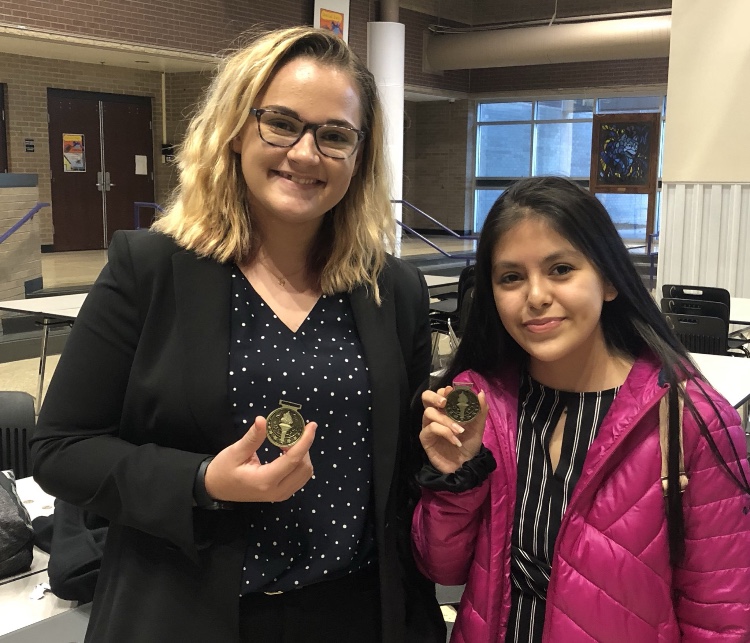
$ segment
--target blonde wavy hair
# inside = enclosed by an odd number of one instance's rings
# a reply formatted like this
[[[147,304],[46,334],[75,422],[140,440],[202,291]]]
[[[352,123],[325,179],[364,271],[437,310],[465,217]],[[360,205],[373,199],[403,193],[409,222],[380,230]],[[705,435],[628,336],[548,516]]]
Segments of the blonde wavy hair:
[[[243,261],[257,252],[260,241],[247,198],[247,186],[242,174],[240,156],[232,150],[231,143],[245,125],[254,102],[277,70],[292,60],[303,56],[348,72],[359,92],[365,136],[360,164],[343,199],[326,214],[308,261],[308,269],[318,276],[322,293],[348,292],[361,283],[369,285],[378,304],[380,300],[377,278],[384,265],[387,244],[393,242],[395,225],[390,204],[388,174],[384,151],[384,118],[374,78],[366,67],[341,39],[326,31],[307,27],[296,27],[266,33],[244,48],[225,58],[190,124],[176,157],[180,181],[162,216],[151,227],[172,237],[180,246],[222,263]]]

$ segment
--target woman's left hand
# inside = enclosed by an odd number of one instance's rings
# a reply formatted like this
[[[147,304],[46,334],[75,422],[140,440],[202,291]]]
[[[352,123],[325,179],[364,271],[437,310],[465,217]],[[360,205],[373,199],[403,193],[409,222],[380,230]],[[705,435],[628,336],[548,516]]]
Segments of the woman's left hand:
[[[443,474],[451,474],[478,454],[481,448],[488,408],[483,391],[478,394],[480,411],[477,417],[461,426],[445,414],[446,396],[454,389],[449,386],[435,391],[428,390],[423,393],[422,400],[425,409],[422,421],[422,429],[419,436],[420,441],[431,464]]]

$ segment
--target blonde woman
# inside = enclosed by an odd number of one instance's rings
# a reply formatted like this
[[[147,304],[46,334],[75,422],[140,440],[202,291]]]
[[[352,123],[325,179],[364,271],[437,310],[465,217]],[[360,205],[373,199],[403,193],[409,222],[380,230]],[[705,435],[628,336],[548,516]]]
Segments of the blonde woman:
[[[282,641],[434,642],[446,637],[432,587],[415,569],[407,539],[413,503],[406,485],[414,470],[409,401],[428,374],[430,349],[426,286],[418,271],[387,255],[384,245],[393,232],[383,153],[383,117],[372,76],[341,40],[323,31],[300,27],[266,34],[224,61],[177,154],[181,182],[164,216],[149,230],[114,235],[107,265],[85,302],[49,389],[34,442],[36,480],[49,492],[112,521],[86,640],[124,643]]]

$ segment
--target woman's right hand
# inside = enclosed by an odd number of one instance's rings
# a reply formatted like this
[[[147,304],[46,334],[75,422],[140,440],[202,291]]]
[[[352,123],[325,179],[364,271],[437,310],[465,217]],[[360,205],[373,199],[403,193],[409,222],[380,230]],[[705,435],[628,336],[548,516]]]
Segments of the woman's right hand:
[[[475,457],[480,452],[488,409],[484,392],[479,392],[480,413],[471,421],[460,425],[448,416],[444,411],[447,396],[454,388],[449,386],[436,391],[426,390],[422,395],[422,400],[425,410],[423,415],[420,441],[431,464],[443,474],[452,474],[469,460]]]
[[[261,464],[256,452],[266,438],[266,419],[258,415],[253,425],[240,440],[220,451],[209,464],[205,473],[205,486],[207,492],[214,500],[236,502],[277,502],[286,500],[305,485],[314,473],[309,453],[317,426],[315,422],[306,423],[301,439],[292,446],[284,450],[281,456],[266,464]]]

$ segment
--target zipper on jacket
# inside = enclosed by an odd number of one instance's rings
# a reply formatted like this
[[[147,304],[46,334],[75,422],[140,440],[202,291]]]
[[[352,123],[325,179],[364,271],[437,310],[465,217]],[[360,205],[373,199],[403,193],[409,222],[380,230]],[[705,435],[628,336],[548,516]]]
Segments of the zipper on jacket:
[[[583,493],[597,478],[604,468],[609,457],[603,457],[602,460],[590,474],[582,487],[576,486],[577,494],[574,490],[574,496],[568,506],[562,520],[555,544],[552,561],[550,579],[547,591],[545,614],[545,622],[543,633],[542,643],[550,643],[548,624],[550,615],[550,604],[549,597],[555,593],[557,581],[557,568],[555,564],[558,554],[558,543],[562,541],[563,536],[569,525],[572,511],[578,504]],[[661,385],[662,392],[653,399],[650,404],[631,420],[631,426],[635,426],[642,421],[646,414],[659,404],[662,398],[667,394],[669,389],[669,385]],[[622,438],[611,450],[610,456],[622,445]]]

